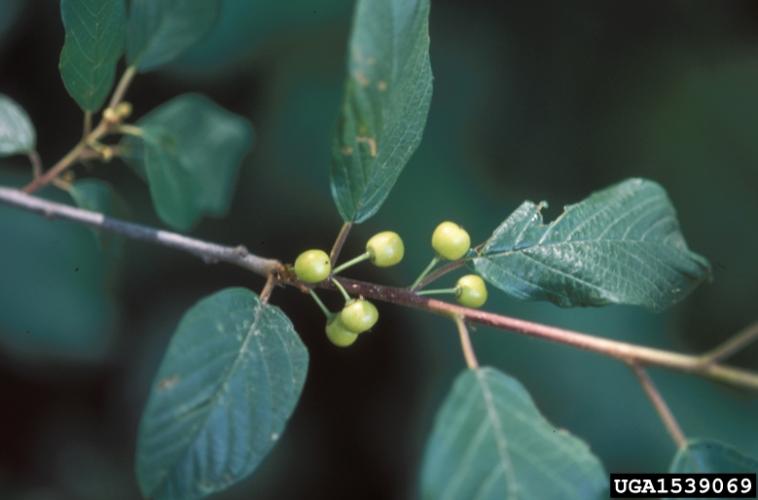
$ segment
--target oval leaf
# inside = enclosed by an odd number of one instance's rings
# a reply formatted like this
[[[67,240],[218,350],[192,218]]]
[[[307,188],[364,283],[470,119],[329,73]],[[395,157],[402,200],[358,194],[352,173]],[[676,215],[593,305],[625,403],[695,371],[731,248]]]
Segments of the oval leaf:
[[[675,211],[665,191],[657,183],[642,179],[630,179],[594,194],[577,204],[566,206],[563,213],[552,223],[544,225],[541,213],[544,204],[524,203],[498,227],[474,259],[474,267],[489,282],[517,298],[527,300],[547,300],[564,307],[615,304],[639,305],[655,310],[661,310],[677,302],[710,276],[710,266],[705,259],[689,250],[681,233]]]
[[[216,21],[220,8],[221,0],[131,0],[127,39],[127,58],[130,65],[135,66],[142,72],[154,69],[174,59],[202,38],[210,29]]]
[[[99,110],[113,86],[117,62],[124,50],[126,27],[126,17],[124,0],[61,0],[61,13],[65,30],[65,42],[60,58],[60,72],[67,90],[83,110],[93,112]]]
[[[29,117],[23,109],[14,101],[3,94],[0,94],[0,157],[29,152],[34,150],[36,146],[36,133]]]
[[[341,215],[345,221],[361,222],[372,216],[382,205],[421,140],[427,117],[432,93],[432,75],[429,54],[428,20],[429,0],[358,0],[356,9],[350,46],[348,69],[349,73],[338,126],[333,144],[331,175],[332,194]]]
[[[182,230],[187,230],[203,215],[223,216],[230,204],[238,172],[244,157],[251,148],[253,135],[252,127],[247,120],[220,107],[203,95],[187,94],[173,99],[153,111],[138,122],[143,134],[141,141],[130,138],[125,142],[132,165],[148,182],[157,213],[167,224]]]
[[[201,301],[186,313],[172,339],[156,378],[139,429],[136,466],[139,483],[145,497],[159,499],[188,499],[201,497],[224,489],[251,473],[275,445],[296,405],[304,384],[308,362],[308,354],[289,320],[279,308],[261,303],[255,294],[245,289],[231,287]]]
[[[584,442],[564,431],[554,428],[539,412],[528,393],[518,381],[492,368],[465,371],[458,377],[451,392],[438,413],[433,431],[426,448],[421,481],[423,499],[438,500],[497,500],[538,499],[587,500],[607,498],[608,490],[607,476],[601,464]]]

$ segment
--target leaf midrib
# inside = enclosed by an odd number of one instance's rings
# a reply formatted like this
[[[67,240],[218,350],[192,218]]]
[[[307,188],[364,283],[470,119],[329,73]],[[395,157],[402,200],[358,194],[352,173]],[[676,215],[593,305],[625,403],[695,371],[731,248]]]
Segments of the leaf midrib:
[[[493,395],[486,378],[486,374],[483,370],[476,368],[475,373],[477,381],[481,388],[488,418],[490,419],[493,432],[495,439],[498,452],[506,479],[506,489],[508,496],[514,500],[518,498],[518,492],[520,489],[518,485],[512,461],[508,450],[507,441],[495,408],[493,401]]]
[[[242,353],[246,352],[247,347],[254,336],[255,327],[258,323],[260,319],[264,305],[257,302],[255,313],[246,337],[240,345],[234,360],[229,367],[220,378],[222,381],[218,387],[206,401],[198,404],[198,408],[206,408],[202,417],[201,425],[197,425],[192,434],[193,438],[190,443],[194,442],[197,436],[207,425],[207,420],[211,412],[210,409],[214,408],[217,401],[221,394],[225,392],[232,374],[236,371],[238,364],[243,357]],[[163,488],[170,474],[171,467],[166,467],[160,476],[161,478],[156,484],[154,491]],[[270,387],[270,376],[267,363],[262,359],[269,382],[269,389]],[[192,447],[190,446],[180,455],[180,459],[175,462],[181,461]],[[267,394],[271,398],[271,391],[269,390]]]
[[[668,244],[662,241],[656,241],[632,239],[601,239],[597,240],[577,240],[556,242],[547,244],[535,244],[519,248],[515,248],[503,251],[499,251],[492,253],[487,253],[486,248],[478,255],[473,259],[482,258],[491,258],[504,257],[514,255],[534,249],[548,249],[565,245],[596,245],[601,243],[622,244],[641,244],[653,246],[662,246],[684,252],[686,250],[674,245]]]

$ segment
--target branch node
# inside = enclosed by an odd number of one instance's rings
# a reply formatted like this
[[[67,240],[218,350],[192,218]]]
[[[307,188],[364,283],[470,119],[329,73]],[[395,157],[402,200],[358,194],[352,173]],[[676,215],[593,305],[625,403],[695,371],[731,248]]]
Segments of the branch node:
[[[746,348],[752,343],[758,340],[758,320],[744,328],[710,351],[699,357],[697,365],[697,370],[704,370],[709,366],[724,360],[733,355]]]
[[[712,358],[706,365],[699,361],[700,357],[628,343],[485,311],[474,309],[420,296],[407,289],[369,283],[340,277],[340,282],[355,295],[423,310],[427,312],[456,318],[461,327],[466,327],[464,321],[488,326],[597,353],[623,362],[659,366],[746,388],[758,389],[758,373],[717,363]],[[202,257],[209,256],[213,262],[226,262],[265,277],[274,274],[277,284],[294,286],[307,294],[309,288],[297,280],[291,267],[279,261],[251,254],[242,246],[226,246],[193,238],[166,230],[137,224],[67,205],[38,198],[17,189],[0,187],[0,202],[50,218],[57,218],[112,232],[133,239],[163,246]],[[758,333],[738,334],[742,346],[745,339],[752,339]],[[322,288],[335,288],[328,280],[316,285]],[[461,335],[468,335],[468,330],[460,329]],[[758,330],[758,325],[750,327]],[[736,337],[731,345],[737,343]]]
[[[274,288],[277,284],[277,280],[275,274],[271,272],[267,277],[264,287],[260,294],[260,299],[263,304],[267,304]]]

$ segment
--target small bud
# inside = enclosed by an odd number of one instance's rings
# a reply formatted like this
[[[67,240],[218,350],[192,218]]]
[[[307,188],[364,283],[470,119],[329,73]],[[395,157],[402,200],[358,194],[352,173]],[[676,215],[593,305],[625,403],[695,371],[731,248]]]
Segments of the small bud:
[[[131,103],[127,102],[121,102],[116,106],[115,111],[116,115],[122,120],[123,120],[131,116],[133,109]]]
[[[112,160],[115,155],[114,149],[112,147],[108,146],[104,146],[100,152],[103,161],[108,162]]]
[[[115,109],[108,107],[103,112],[103,119],[107,122],[111,124],[118,124],[121,120],[118,113]]]

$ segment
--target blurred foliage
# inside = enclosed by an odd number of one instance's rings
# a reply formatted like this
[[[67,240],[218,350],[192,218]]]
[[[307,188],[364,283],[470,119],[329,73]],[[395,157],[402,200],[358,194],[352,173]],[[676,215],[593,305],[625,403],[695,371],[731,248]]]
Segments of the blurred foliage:
[[[118,307],[112,298],[109,288],[109,266],[107,253],[102,252],[87,228],[64,224],[51,225],[39,216],[0,206],[0,224],[8,233],[0,249],[3,278],[0,282],[0,303],[2,307],[0,318],[0,342],[5,350],[20,358],[59,358],[64,360],[93,361],[101,359],[106,353],[115,331]],[[19,176],[11,176],[0,170],[2,185],[21,185]],[[70,196],[56,192],[55,200],[71,203]]]
[[[442,219],[458,220],[480,242],[524,199],[552,201],[545,220],[560,213],[561,203],[579,200],[593,190],[631,176],[651,177],[668,190],[691,248],[714,262],[715,280],[663,315],[625,307],[565,310],[546,304],[516,302],[493,291],[488,309],[615,338],[673,349],[706,350],[756,318],[758,286],[758,146],[758,61],[755,57],[758,10],[753,2],[481,2],[469,3],[435,0],[431,16],[432,63],[435,89],[424,141],[378,215],[354,231],[344,255],[359,254],[366,237],[380,229],[395,229],[406,238],[407,261],[389,272],[357,267],[355,277],[406,285],[429,259],[430,230]],[[46,499],[138,497],[132,469],[138,419],[166,343],[182,313],[198,299],[226,286],[262,287],[261,281],[225,266],[207,266],[189,256],[128,241],[121,270],[114,274],[86,229],[0,207],[0,330],[2,366],[0,389],[12,412],[5,412],[0,451],[0,498]],[[163,71],[138,78],[129,95],[138,116],[188,89],[206,93],[222,106],[253,121],[258,143],[243,169],[228,217],[203,221],[192,234],[229,243],[242,243],[262,254],[291,259],[304,247],[329,247],[341,221],[328,194],[330,146],[342,90],[352,1],[292,2],[225,0],[219,24],[199,46]],[[322,318],[306,296],[278,289],[271,300],[289,313],[313,360],[304,394],[285,435],[255,476],[218,498],[397,498],[415,496],[420,459],[433,416],[464,363],[450,322],[384,305],[380,327],[353,349],[338,352],[324,340]],[[586,440],[609,471],[666,470],[675,449],[634,378],[624,366],[601,357],[483,327],[473,335],[481,360],[519,379],[548,419]],[[55,2],[3,1],[0,18],[0,90],[24,106],[37,126],[42,157],[48,166],[78,139],[81,116],[60,82],[56,66],[64,35]],[[651,370],[688,436],[722,440],[751,455],[758,453],[756,395],[678,374]],[[144,186],[119,163],[99,168],[78,167],[78,173],[107,179],[129,203],[135,220],[159,225]],[[2,185],[19,185],[31,174],[21,159],[4,164]],[[734,358],[738,365],[758,367],[758,347]]]
[[[20,14],[23,5],[22,0],[4,0],[2,7],[0,10],[0,42],[2,42],[7,33],[12,29],[19,14]]]

